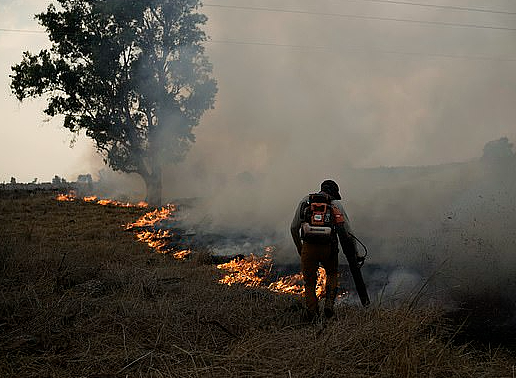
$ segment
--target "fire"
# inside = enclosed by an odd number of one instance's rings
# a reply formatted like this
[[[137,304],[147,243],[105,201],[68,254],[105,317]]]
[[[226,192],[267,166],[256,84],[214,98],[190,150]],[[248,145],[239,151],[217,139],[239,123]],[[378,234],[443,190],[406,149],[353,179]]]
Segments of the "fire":
[[[304,292],[303,277],[301,273],[292,275],[282,277],[277,281],[269,284],[268,289],[275,292],[292,294],[297,295],[302,295]]]
[[[297,295],[301,295],[304,294],[304,282],[302,273],[282,277],[277,281],[273,282],[269,284],[268,289],[275,292],[285,293]],[[325,270],[321,267],[318,268],[317,276],[316,293],[317,297],[321,298],[325,296],[325,292],[326,274]]]
[[[178,260],[182,260],[188,258],[191,253],[191,250],[189,249],[184,249],[186,250],[179,251],[172,254],[174,258],[174,259]]]
[[[86,196],[81,199],[85,202],[91,203],[95,203],[99,205],[107,206],[108,205],[122,207],[134,207],[143,208],[148,207],[148,203],[141,201],[136,204],[108,199],[100,199],[96,196]],[[68,194],[60,194],[55,198],[59,201],[63,201],[70,202],[75,201],[78,199],[75,191],[71,190]]]
[[[171,253],[175,259],[187,259],[191,253],[190,249],[186,249],[182,245],[180,250],[176,250],[179,244],[171,239],[178,239],[174,233],[168,230],[156,229],[157,224],[162,221],[175,219],[176,206],[172,205],[168,205],[165,207],[148,212],[134,222],[124,226],[126,230],[134,230],[138,241],[146,243],[151,248],[159,253]],[[104,206],[131,207],[143,208],[148,207],[147,203],[142,201],[136,204],[122,202],[109,199],[100,199],[96,196],[86,196],[81,199],[85,202],[92,203]],[[56,199],[59,201],[67,201],[69,202],[78,200],[75,191],[71,191],[67,194],[59,194]]]
[[[165,207],[152,211],[145,214],[136,221],[126,226],[127,231],[128,230],[136,228],[146,228],[154,226],[158,222],[171,218],[176,211],[176,207],[173,205],[168,205]]]
[[[270,254],[274,252],[276,249],[276,247],[272,245],[270,246],[266,246],[264,249],[264,250],[266,254]]]
[[[321,298],[325,296],[326,292],[325,293],[326,276],[326,272],[322,267],[318,267],[318,277],[316,287],[316,293],[319,298]]]
[[[248,287],[261,287],[266,288],[274,292],[298,295],[304,294],[304,285],[302,273],[280,277],[277,281],[271,282],[271,273],[273,266],[272,254],[267,253],[263,256],[256,256],[252,254],[244,258],[237,258],[227,263],[217,265],[217,268],[227,272],[225,276],[219,280],[220,283],[228,285],[241,284]],[[320,267],[318,270],[318,277],[316,289],[316,293],[319,298],[324,297],[325,291],[326,274],[324,269]],[[275,248],[266,247],[265,251],[271,251]]]
[[[142,208],[149,207],[147,203],[143,201],[141,201],[136,204],[131,203],[127,202],[120,202],[115,200],[107,199],[102,199],[95,202],[97,203],[97,204],[105,206],[112,205],[110,206],[127,207],[137,207]],[[84,197],[84,200],[89,202],[85,199],[89,197]],[[96,200],[92,200],[93,202]]]
[[[76,195],[75,191],[71,190],[69,193],[65,194],[57,194],[59,195],[55,198],[59,201],[68,202],[75,201],[76,199]]]
[[[301,273],[275,278],[272,273],[273,265],[273,260],[272,256],[276,249],[273,245],[264,247],[264,256],[251,255],[243,258],[236,258],[227,263],[217,265],[217,268],[227,273],[218,282],[228,285],[240,284],[248,287],[259,288],[265,288],[273,292],[300,295],[304,294],[304,286],[303,277]],[[187,258],[192,254],[192,250],[182,243],[181,236],[172,230],[159,228],[166,222],[174,222],[178,220],[177,209],[175,205],[170,204],[164,207],[149,211],[134,222],[124,226],[126,230],[134,231],[138,241],[145,243],[157,253],[170,254],[175,259],[182,260]],[[82,198],[83,202],[125,207],[138,207],[143,208],[149,206],[144,201],[137,204],[125,203],[107,199],[99,199],[95,196],[87,196]],[[319,268],[316,292],[318,297],[324,297],[325,291],[326,274],[323,268]],[[73,190],[66,194],[57,195],[57,201],[74,201],[78,198]]]
[[[142,231],[136,233],[136,238],[141,242],[147,243],[149,247],[153,248],[156,252],[161,253],[167,253],[167,244],[168,246],[167,240],[170,236],[169,231],[159,230],[157,231]]]
[[[267,254],[261,257],[252,254],[245,258],[237,258],[227,263],[217,265],[217,268],[228,272],[219,282],[230,286],[237,283],[242,284],[248,287],[260,287],[266,279],[272,267],[272,260],[271,256]]]
[[[136,221],[125,226],[125,230],[131,230],[135,231],[136,238],[140,241],[146,243],[151,248],[158,253],[166,254],[170,253],[174,259],[183,260],[189,257],[192,251],[181,244],[181,237],[171,230],[167,230],[159,229],[160,222],[171,221],[177,220],[176,206],[170,204],[165,207],[148,212],[142,216]]]
[[[108,205],[112,204],[116,204],[118,202],[108,199],[103,199],[98,201],[97,200],[97,204],[105,206]]]

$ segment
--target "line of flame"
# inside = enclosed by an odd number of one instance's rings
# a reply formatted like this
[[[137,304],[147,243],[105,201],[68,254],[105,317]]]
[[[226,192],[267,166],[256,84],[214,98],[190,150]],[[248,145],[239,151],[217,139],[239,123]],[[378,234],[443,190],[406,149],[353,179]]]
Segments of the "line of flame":
[[[152,229],[159,221],[175,219],[176,213],[176,206],[170,204],[165,207],[148,212],[142,216],[136,221],[125,226],[125,230],[139,230],[135,232],[135,234],[138,240],[147,244],[147,245],[158,253],[166,254],[170,253],[175,260],[183,260],[189,257],[192,252],[190,249],[183,249],[178,251],[173,248],[177,246],[171,246],[168,239],[173,235],[171,231],[159,229]],[[141,228],[146,228],[145,230],[141,230]]]
[[[217,265],[217,268],[228,272],[218,282],[228,285],[241,284],[248,287],[263,287],[275,292],[299,295],[304,294],[304,283],[302,273],[281,277],[276,281],[267,285],[266,283],[270,278],[270,274],[273,264],[272,256],[267,252],[264,256],[260,257],[251,254],[251,255],[245,258],[237,258],[227,263]],[[319,298],[324,297],[325,293],[326,274],[324,269],[320,267],[318,270],[318,278],[316,288],[316,293]]]
[[[275,292],[302,295],[304,291],[303,277],[301,273],[282,277],[272,283],[266,284],[269,279],[273,264],[272,254],[276,246],[266,246],[265,255],[260,257],[252,254],[245,258],[236,258],[227,263],[217,265],[217,268],[228,272],[218,282],[228,285],[242,284],[248,287],[263,287]],[[171,253],[175,259],[186,259],[193,252],[189,249],[175,251],[169,247],[168,239],[171,235],[169,230],[139,230],[135,234],[138,241],[143,242],[158,253]],[[145,227],[151,227],[163,220],[172,218],[177,209],[173,204],[165,207],[148,212],[132,223],[125,225],[126,231]],[[100,205],[110,205],[126,207],[147,207],[148,203],[142,202],[137,204],[123,203],[117,201],[106,199],[99,200],[95,195],[81,198],[86,202],[96,203]],[[324,269],[319,268],[316,292],[318,297],[323,297],[325,293],[326,274]],[[75,191],[71,191],[67,194],[59,194],[56,200],[68,202],[78,200]]]
[[[155,226],[154,225],[158,222],[166,219],[170,219],[174,212],[176,212],[176,208],[175,205],[168,205],[159,209],[156,209],[143,215],[139,219],[132,223],[126,225],[126,229],[129,230],[134,228]]]
[[[91,203],[95,203],[99,205],[107,206],[108,205],[122,207],[134,207],[143,208],[148,207],[148,203],[141,201],[135,204],[134,203],[124,202],[108,199],[99,199],[95,196],[86,196],[81,199],[85,202]],[[56,200],[66,202],[70,202],[78,200],[75,190],[72,190],[65,194],[62,193],[57,195]]]

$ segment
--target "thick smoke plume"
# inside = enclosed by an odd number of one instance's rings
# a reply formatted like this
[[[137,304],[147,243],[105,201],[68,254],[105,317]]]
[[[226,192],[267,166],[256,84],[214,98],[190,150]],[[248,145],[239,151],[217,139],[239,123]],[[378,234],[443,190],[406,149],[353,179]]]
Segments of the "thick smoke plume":
[[[196,131],[197,141],[183,163],[169,166],[165,172],[165,199],[198,198],[198,207],[192,211],[191,221],[209,229],[271,236],[280,245],[278,256],[285,261],[299,261],[287,232],[297,202],[307,193],[318,190],[320,182],[329,177],[339,182],[354,231],[370,248],[369,263],[386,269],[382,279],[386,280],[384,293],[417,290],[417,285],[431,277],[442,297],[459,303],[466,295],[488,291],[514,295],[514,283],[509,282],[514,269],[515,179],[514,160],[488,162],[481,158],[485,143],[505,136],[515,142],[516,88],[514,32],[516,17],[509,14],[458,10],[361,1],[327,2],[283,1],[280,8],[312,12],[355,15],[359,18],[222,8],[206,5],[202,10],[209,16],[208,33],[213,41],[206,46],[220,88],[214,110],[205,115]],[[508,0],[488,5],[493,8],[515,13],[516,5]],[[250,1],[247,7],[278,8],[276,2]],[[460,4],[465,8],[487,8],[484,2],[469,0]],[[449,26],[385,20],[379,18],[454,24]],[[442,0],[444,6],[455,5]]]

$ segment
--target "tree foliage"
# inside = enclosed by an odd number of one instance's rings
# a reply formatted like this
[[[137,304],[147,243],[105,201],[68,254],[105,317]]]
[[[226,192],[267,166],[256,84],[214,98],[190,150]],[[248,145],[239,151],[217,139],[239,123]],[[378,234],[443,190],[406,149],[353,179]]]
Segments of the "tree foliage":
[[[59,5],[50,5],[45,12],[35,16],[47,31],[53,46],[34,55],[25,51],[22,62],[12,67],[11,88],[19,100],[45,95],[49,101],[44,112],[50,116],[63,115],[63,126],[73,132],[85,130],[87,136],[93,139],[99,152],[114,170],[139,173],[147,184],[148,196],[156,203],[161,195],[161,168],[164,162],[180,161],[195,140],[193,129],[198,124],[203,113],[213,106],[217,87],[211,74],[212,67],[204,53],[203,43],[208,39],[201,27],[208,19],[198,12],[200,0],[58,0]]]
[[[483,150],[483,160],[496,160],[510,158],[514,158],[515,154],[513,151],[513,144],[509,142],[508,137],[501,137],[503,138],[486,143]]]

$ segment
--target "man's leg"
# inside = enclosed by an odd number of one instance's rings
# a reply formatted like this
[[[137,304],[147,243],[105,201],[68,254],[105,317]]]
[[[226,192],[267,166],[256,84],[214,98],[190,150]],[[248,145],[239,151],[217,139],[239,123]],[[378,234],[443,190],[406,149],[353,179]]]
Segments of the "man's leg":
[[[312,320],[318,313],[318,307],[316,293],[316,288],[318,264],[318,245],[303,243],[301,254],[301,260],[303,277],[305,282],[305,300],[309,319]]]
[[[324,308],[324,312],[326,317],[332,317],[334,312],[333,310],[336,297],[337,293],[338,275],[338,249],[335,251],[333,248],[327,251],[322,262],[323,267],[326,272],[326,296]]]

